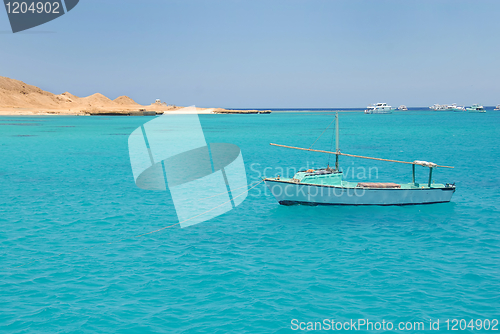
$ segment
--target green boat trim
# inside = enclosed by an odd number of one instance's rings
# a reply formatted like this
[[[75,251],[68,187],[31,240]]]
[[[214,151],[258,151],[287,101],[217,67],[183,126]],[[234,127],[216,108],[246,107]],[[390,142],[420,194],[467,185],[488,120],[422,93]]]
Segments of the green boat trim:
[[[346,181],[343,180],[343,173],[327,168],[316,170],[314,172],[300,171],[295,174],[293,178],[287,178],[278,176],[273,178],[264,178],[265,181],[288,183],[299,185],[310,185],[322,187],[327,187],[343,189],[365,189],[404,190],[415,190],[419,189],[423,190],[436,189],[454,189],[454,185],[437,183],[430,183],[423,184],[414,182],[412,183],[390,183],[395,187],[388,187],[380,188],[368,186],[363,186],[368,183],[362,181],[358,182]],[[384,183],[375,183],[374,185],[376,186],[377,184],[384,185]]]

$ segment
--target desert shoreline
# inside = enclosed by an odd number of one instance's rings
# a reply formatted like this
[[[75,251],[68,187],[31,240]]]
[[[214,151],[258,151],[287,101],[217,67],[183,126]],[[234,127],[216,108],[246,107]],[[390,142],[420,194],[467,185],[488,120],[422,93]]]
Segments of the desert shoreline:
[[[174,115],[182,115],[187,113],[181,111],[181,109],[169,111],[147,111],[141,114],[141,112],[133,110],[127,111],[98,111],[92,114],[83,112],[68,112],[57,110],[29,109],[20,110],[16,108],[9,109],[0,109],[0,117],[5,116],[69,116],[73,117],[92,116],[157,116],[169,114]],[[294,113],[330,113],[334,112],[345,113],[356,113],[363,112],[363,110],[313,110],[272,110],[274,109],[258,110],[249,109],[241,110],[239,109],[235,110],[218,108],[222,111],[216,112],[213,111],[214,108],[196,108],[196,111],[188,114],[218,115],[237,114],[243,115],[252,114],[268,114],[273,113],[277,114]]]
[[[113,100],[99,93],[84,97],[79,97],[67,92],[57,95],[35,86],[30,85],[18,80],[0,76],[0,116],[119,116],[155,116],[167,114],[259,114],[282,113],[299,113],[352,112],[364,112],[360,109],[338,110],[315,108],[301,110],[281,108],[275,109],[238,109],[212,108],[184,107],[165,103],[158,100],[149,105],[142,105],[127,96],[120,96]]]
[[[269,114],[271,110],[236,110],[220,108],[209,108],[185,107],[168,104],[157,99],[153,104],[143,106],[127,96],[120,96],[112,100],[102,94],[98,93],[85,97],[79,97],[67,92],[57,95],[35,86],[30,85],[18,80],[0,76],[0,116],[45,115],[74,116],[94,116],[98,115],[115,116],[150,116],[166,114]]]

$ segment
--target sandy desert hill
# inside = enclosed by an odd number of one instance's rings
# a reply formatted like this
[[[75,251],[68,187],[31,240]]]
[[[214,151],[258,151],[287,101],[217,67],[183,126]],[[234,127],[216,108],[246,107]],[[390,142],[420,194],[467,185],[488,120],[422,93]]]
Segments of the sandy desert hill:
[[[0,107],[9,108],[29,108],[31,107],[35,108],[40,107],[55,108],[61,103],[56,99],[54,94],[44,91],[39,88],[20,81],[0,76]]]
[[[159,102],[153,103],[147,106],[140,105],[128,96],[120,96],[114,100],[112,100],[102,94],[98,93],[85,97],[79,97],[67,92],[57,95],[43,90],[35,86],[29,85],[21,81],[5,77],[0,76],[0,115],[19,115],[48,114],[71,115],[105,115],[109,114],[118,115],[132,115],[147,114],[143,111],[153,111],[157,114],[168,113],[243,113],[256,113],[256,110],[245,111],[237,110],[232,111],[220,108],[215,109],[203,108],[186,108]]]
[[[121,96],[114,100],[112,100],[99,93],[94,94],[87,97],[78,97],[68,92],[58,95],[43,90],[35,86],[29,85],[21,81],[0,76],[0,110],[3,114],[18,113],[25,113],[29,110],[32,113],[45,113],[77,114],[89,111],[138,110],[143,107],[127,96]]]
[[[123,105],[136,105],[139,107],[140,105],[138,104],[133,100],[129,97],[127,96],[121,96],[113,100],[116,104]]]

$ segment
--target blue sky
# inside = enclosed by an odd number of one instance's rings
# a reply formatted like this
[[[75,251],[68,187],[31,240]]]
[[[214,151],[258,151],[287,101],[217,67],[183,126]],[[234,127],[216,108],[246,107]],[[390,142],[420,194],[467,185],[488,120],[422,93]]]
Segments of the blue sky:
[[[71,12],[51,22],[24,32],[12,35],[5,10],[0,10],[0,75],[22,80],[57,94],[68,91],[78,96],[84,96],[99,92],[111,98],[126,94],[140,103],[148,104],[158,97],[170,104],[209,107],[303,108],[360,107],[377,102],[386,102],[392,105],[427,106],[436,103],[446,103],[495,105],[500,103],[500,25],[498,21],[500,1],[496,0],[369,0],[285,0],[262,1],[258,0],[146,0],[82,0]]]

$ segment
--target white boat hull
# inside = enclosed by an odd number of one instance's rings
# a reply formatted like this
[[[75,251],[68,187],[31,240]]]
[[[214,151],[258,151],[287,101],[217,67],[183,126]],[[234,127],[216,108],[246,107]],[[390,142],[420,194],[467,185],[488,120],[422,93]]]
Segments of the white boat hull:
[[[266,184],[277,201],[283,205],[303,204],[310,205],[406,205],[425,204],[449,202],[455,190],[455,187],[445,188],[392,189],[344,188],[340,187],[316,185],[265,179]]]
[[[375,110],[365,110],[365,114],[390,114],[396,109],[377,109]]]

